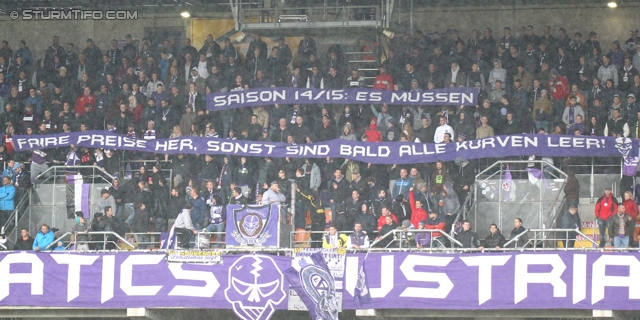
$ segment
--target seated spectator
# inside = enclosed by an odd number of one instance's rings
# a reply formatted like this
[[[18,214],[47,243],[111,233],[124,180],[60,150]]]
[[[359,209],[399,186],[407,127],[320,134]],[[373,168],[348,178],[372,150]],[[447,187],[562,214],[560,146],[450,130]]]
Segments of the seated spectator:
[[[55,235],[53,230],[49,228],[48,224],[42,224],[40,229],[34,241],[33,240],[32,250],[37,251],[42,251],[46,249],[55,239]]]
[[[343,248],[347,245],[348,237],[344,234],[339,234],[337,229],[335,225],[331,225],[329,228],[329,233],[323,237],[323,242],[322,247],[326,249]]]
[[[185,207],[182,211],[178,216],[172,228],[173,228],[178,238],[178,248],[183,249],[189,249],[189,242],[192,236],[198,234],[198,230],[194,226],[191,221],[191,216],[190,212],[193,208],[192,203],[188,202]]]
[[[479,240],[476,232],[472,231],[470,222],[467,220],[463,221],[462,229],[456,234],[455,238],[462,244],[462,248],[477,248],[479,245]]]
[[[24,228],[22,229],[21,230],[21,234],[18,238],[12,249],[12,250],[17,251],[29,251],[33,250],[33,246],[34,240],[29,234],[29,233],[28,229]]]
[[[490,235],[488,235],[485,239],[484,244],[477,248],[482,251],[485,247],[490,248],[500,249],[505,242],[505,238],[504,237],[500,232],[496,224],[491,224],[490,229]]]
[[[425,229],[431,229],[445,231],[445,218],[433,211],[429,213],[429,217],[425,224]],[[447,242],[440,232],[432,232],[431,235],[431,240],[436,242],[432,245],[435,247],[439,247],[444,248]]]
[[[369,238],[363,230],[362,223],[356,222],[354,226],[354,233],[350,234],[347,240],[346,247],[348,249],[365,249],[369,248]]]
[[[431,233],[429,232],[416,232],[416,234],[414,240],[416,244],[416,248],[427,248],[430,246],[431,242]],[[418,222],[418,230],[425,230],[426,219]]]

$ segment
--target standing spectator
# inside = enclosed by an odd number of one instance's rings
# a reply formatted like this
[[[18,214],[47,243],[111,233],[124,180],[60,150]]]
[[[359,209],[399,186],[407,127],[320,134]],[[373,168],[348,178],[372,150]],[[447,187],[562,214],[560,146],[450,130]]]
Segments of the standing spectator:
[[[185,197],[181,195],[178,186],[174,186],[171,191],[167,209],[168,211],[167,215],[168,221],[168,225],[174,226],[173,225],[177,217],[185,206],[186,202]]]
[[[526,230],[527,229],[522,226],[522,219],[520,218],[515,218],[514,221],[514,230],[513,228],[510,234],[510,239],[513,239],[520,234],[526,231]],[[516,247],[520,247],[520,248],[524,247],[527,243],[528,242],[528,238],[526,234],[522,236],[521,236],[514,245]]]
[[[402,195],[404,199],[408,198],[409,190],[414,186],[415,182],[414,178],[408,176],[407,169],[403,168],[400,171],[400,177],[395,180],[394,186],[392,192],[392,199],[399,195]]]
[[[51,230],[47,224],[42,224],[38,233],[34,241],[33,240],[32,250],[37,251],[41,251],[46,249],[46,247],[50,245],[55,239],[54,231]]]
[[[385,224],[379,227],[379,235],[376,240],[381,248],[386,248],[390,244],[394,237],[392,236],[388,236],[384,239],[383,236],[392,231],[397,229],[397,224],[391,215],[387,215],[383,217]]]
[[[101,197],[101,199],[94,210],[94,211],[99,212],[104,212],[105,207],[110,207],[116,209],[117,209],[117,204],[115,199],[111,194],[111,193],[110,189],[104,189],[100,191]],[[117,217],[117,212],[116,215]]]
[[[550,73],[551,77],[549,79],[547,84],[547,88],[548,92],[551,92],[552,102],[555,119],[554,118],[554,123],[557,124],[562,122],[562,117],[564,113],[565,103],[566,98],[569,94],[570,89],[567,78],[559,74],[555,69],[551,69]]]
[[[33,250],[33,246],[34,240],[29,234],[29,233],[28,229],[24,228],[22,229],[21,230],[21,234],[17,241],[12,249],[12,250],[17,251],[28,251]]]
[[[12,183],[11,179],[6,175],[3,179],[3,185],[0,189],[0,227],[4,227],[6,223],[14,209],[15,188]]]
[[[454,135],[454,131],[452,127],[447,124],[447,118],[443,116],[441,116],[439,122],[440,120],[440,125],[435,131],[434,137],[434,141],[435,143],[439,143],[443,142],[445,133],[449,133],[452,138]]]
[[[414,193],[414,187],[411,187],[409,194],[409,200],[411,208],[411,222],[417,229],[420,221],[427,221],[427,212],[422,206],[422,200],[416,200]]]
[[[565,199],[567,200],[567,204],[570,208],[571,205],[578,205],[579,197],[580,184],[575,176],[575,171],[571,170],[567,172],[568,177],[566,182],[564,188]]]
[[[138,249],[146,249],[149,244],[150,237],[146,233],[150,232],[150,217],[149,212],[146,207],[144,203],[140,202],[136,202],[134,205],[135,212],[132,224],[132,232],[137,233],[141,233],[137,235],[138,245]]]
[[[606,231],[610,224],[609,219],[611,217],[618,212],[618,201],[613,195],[610,187],[606,187],[603,195],[596,201],[595,210],[595,215],[598,221],[600,240],[599,247],[602,248],[606,245],[605,236]]]
[[[602,84],[603,83],[610,79],[614,81],[614,84],[617,88],[619,82],[618,73],[616,66],[610,63],[611,61],[609,55],[604,55],[602,58],[602,64],[599,68],[597,72],[597,76]]]
[[[310,58],[312,55],[317,56],[317,50],[315,41],[308,35],[305,35],[303,39],[300,42],[298,48],[298,53],[299,65],[302,69],[306,69],[308,64],[310,63]]]
[[[568,210],[561,218],[560,224],[560,228],[565,229],[575,229],[577,230],[581,228],[581,219],[578,213],[578,208],[577,204],[571,204]],[[567,237],[568,243],[567,241],[563,241],[564,248],[574,248],[575,240],[577,234],[576,230],[571,232],[568,232]]]
[[[615,248],[628,248],[629,246],[630,238],[633,234],[634,229],[635,225],[635,221],[632,217],[625,213],[625,206],[619,206],[617,214],[612,215],[610,220],[608,232],[612,243]]]
[[[190,195],[190,199],[188,199],[188,203],[191,204],[191,208],[189,209],[190,215],[189,224],[193,224],[192,226],[199,230],[204,225],[204,221],[206,217],[206,207],[205,202],[199,195],[199,190],[197,186],[193,186]],[[176,224],[179,222],[176,220]],[[180,217],[177,218],[180,219]]]

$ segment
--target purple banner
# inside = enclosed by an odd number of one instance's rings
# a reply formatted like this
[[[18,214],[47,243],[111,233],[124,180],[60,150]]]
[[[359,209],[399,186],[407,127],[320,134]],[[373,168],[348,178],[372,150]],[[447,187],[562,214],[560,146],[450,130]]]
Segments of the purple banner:
[[[225,242],[227,246],[253,246],[278,247],[279,243],[279,206],[275,204],[269,205],[227,205],[226,234]]]
[[[370,294],[371,300],[359,306],[354,299],[354,293],[365,254],[346,254],[345,284],[342,300],[343,309],[521,309],[640,310],[640,253],[614,253],[547,251],[537,252],[463,254],[370,253],[365,260],[366,288],[358,287]],[[269,319],[275,310],[286,309],[290,284],[283,274],[292,264],[293,258],[257,254],[237,255],[223,255],[221,264],[192,264],[166,263],[164,253],[80,253],[65,252],[43,253],[14,252],[0,254],[0,306],[24,306],[90,308],[174,307],[232,309],[244,320]]]
[[[286,296],[289,286],[282,273],[291,266],[291,258],[263,255],[223,256],[223,263],[210,265],[167,263],[165,254],[137,253],[119,253],[73,254],[68,252],[52,253],[22,253],[0,253],[0,306],[19,306],[97,308],[169,307],[233,309],[238,314],[243,314],[245,320],[269,319],[275,310],[287,308]]]
[[[640,253],[531,252],[527,253],[492,253],[449,255],[401,253],[369,254],[365,262],[366,278],[371,301],[360,306],[353,299],[361,263],[366,254],[347,255],[345,273],[345,290],[343,294],[343,309],[397,309],[401,308],[422,309],[562,309],[640,310]]]
[[[437,106],[444,105],[460,105],[473,106],[477,105],[478,89],[462,87],[443,89],[416,91],[386,91],[367,89],[320,89],[286,88],[273,88],[250,89],[223,93],[207,93],[207,108],[211,111],[225,110],[246,107],[260,106],[276,104],[372,104],[405,105]]]
[[[239,156],[307,158],[346,158],[366,163],[383,164],[406,164],[442,161],[452,161],[459,157],[470,159],[516,156],[544,156],[565,157],[569,156],[588,157],[637,156],[639,147],[627,138],[554,135],[520,135],[500,136],[468,141],[436,144],[403,142],[383,142],[379,143],[333,140],[309,144],[291,145],[284,143],[265,143],[261,142],[185,136],[180,138],[151,140],[134,139],[102,131],[63,134],[30,136],[19,135],[13,138],[16,151],[36,150],[68,146],[72,144],[80,146],[169,154],[231,154]]]
[[[285,271],[285,276],[290,283],[291,287],[304,303],[307,309],[310,313],[310,318],[318,320],[338,320],[338,316],[339,312],[335,280],[324,259],[322,252],[316,252],[307,259],[297,259],[290,268]]]

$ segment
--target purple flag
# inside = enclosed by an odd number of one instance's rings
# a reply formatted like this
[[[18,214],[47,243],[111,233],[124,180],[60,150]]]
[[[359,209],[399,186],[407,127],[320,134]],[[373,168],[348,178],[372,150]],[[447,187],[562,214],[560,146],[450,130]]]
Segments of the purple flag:
[[[516,188],[514,183],[512,177],[509,166],[507,165],[504,177],[502,184],[502,197],[503,201],[515,201],[516,199]]]
[[[308,258],[300,259],[298,263],[293,265],[285,271],[285,276],[289,282],[292,288],[298,295],[304,303],[310,313],[311,319],[334,320],[338,320],[338,302],[336,299],[336,293],[335,280],[328,267],[321,252],[316,252]]]
[[[371,296],[369,290],[368,283],[366,275],[365,267],[365,263],[366,257],[362,262],[356,283],[356,286],[354,290],[354,299],[359,307],[370,302],[371,300]],[[427,232],[423,234],[428,234]]]
[[[273,247],[278,246],[279,229],[279,209],[278,205],[273,204],[271,205],[227,205],[226,244],[232,246],[266,246]]]
[[[160,245],[161,249],[176,249],[177,247],[177,236],[174,231],[174,228],[172,227],[169,232],[162,232],[161,235],[161,241]]]

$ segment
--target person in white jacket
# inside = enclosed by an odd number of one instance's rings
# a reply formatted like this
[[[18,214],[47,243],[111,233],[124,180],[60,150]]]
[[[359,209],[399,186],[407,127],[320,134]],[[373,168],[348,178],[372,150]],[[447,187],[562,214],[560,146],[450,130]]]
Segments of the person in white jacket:
[[[179,215],[174,223],[173,227],[174,231],[177,235],[179,241],[178,246],[183,249],[189,249],[189,242],[192,236],[198,234],[198,232],[193,225],[190,215],[190,211],[193,209],[193,205],[187,201],[185,207]]]
[[[274,182],[271,182],[270,188],[263,194],[261,204],[264,205],[274,204],[278,204],[278,205],[283,203],[287,200],[286,199],[285,195],[281,193],[279,186],[277,181],[272,181]]]

